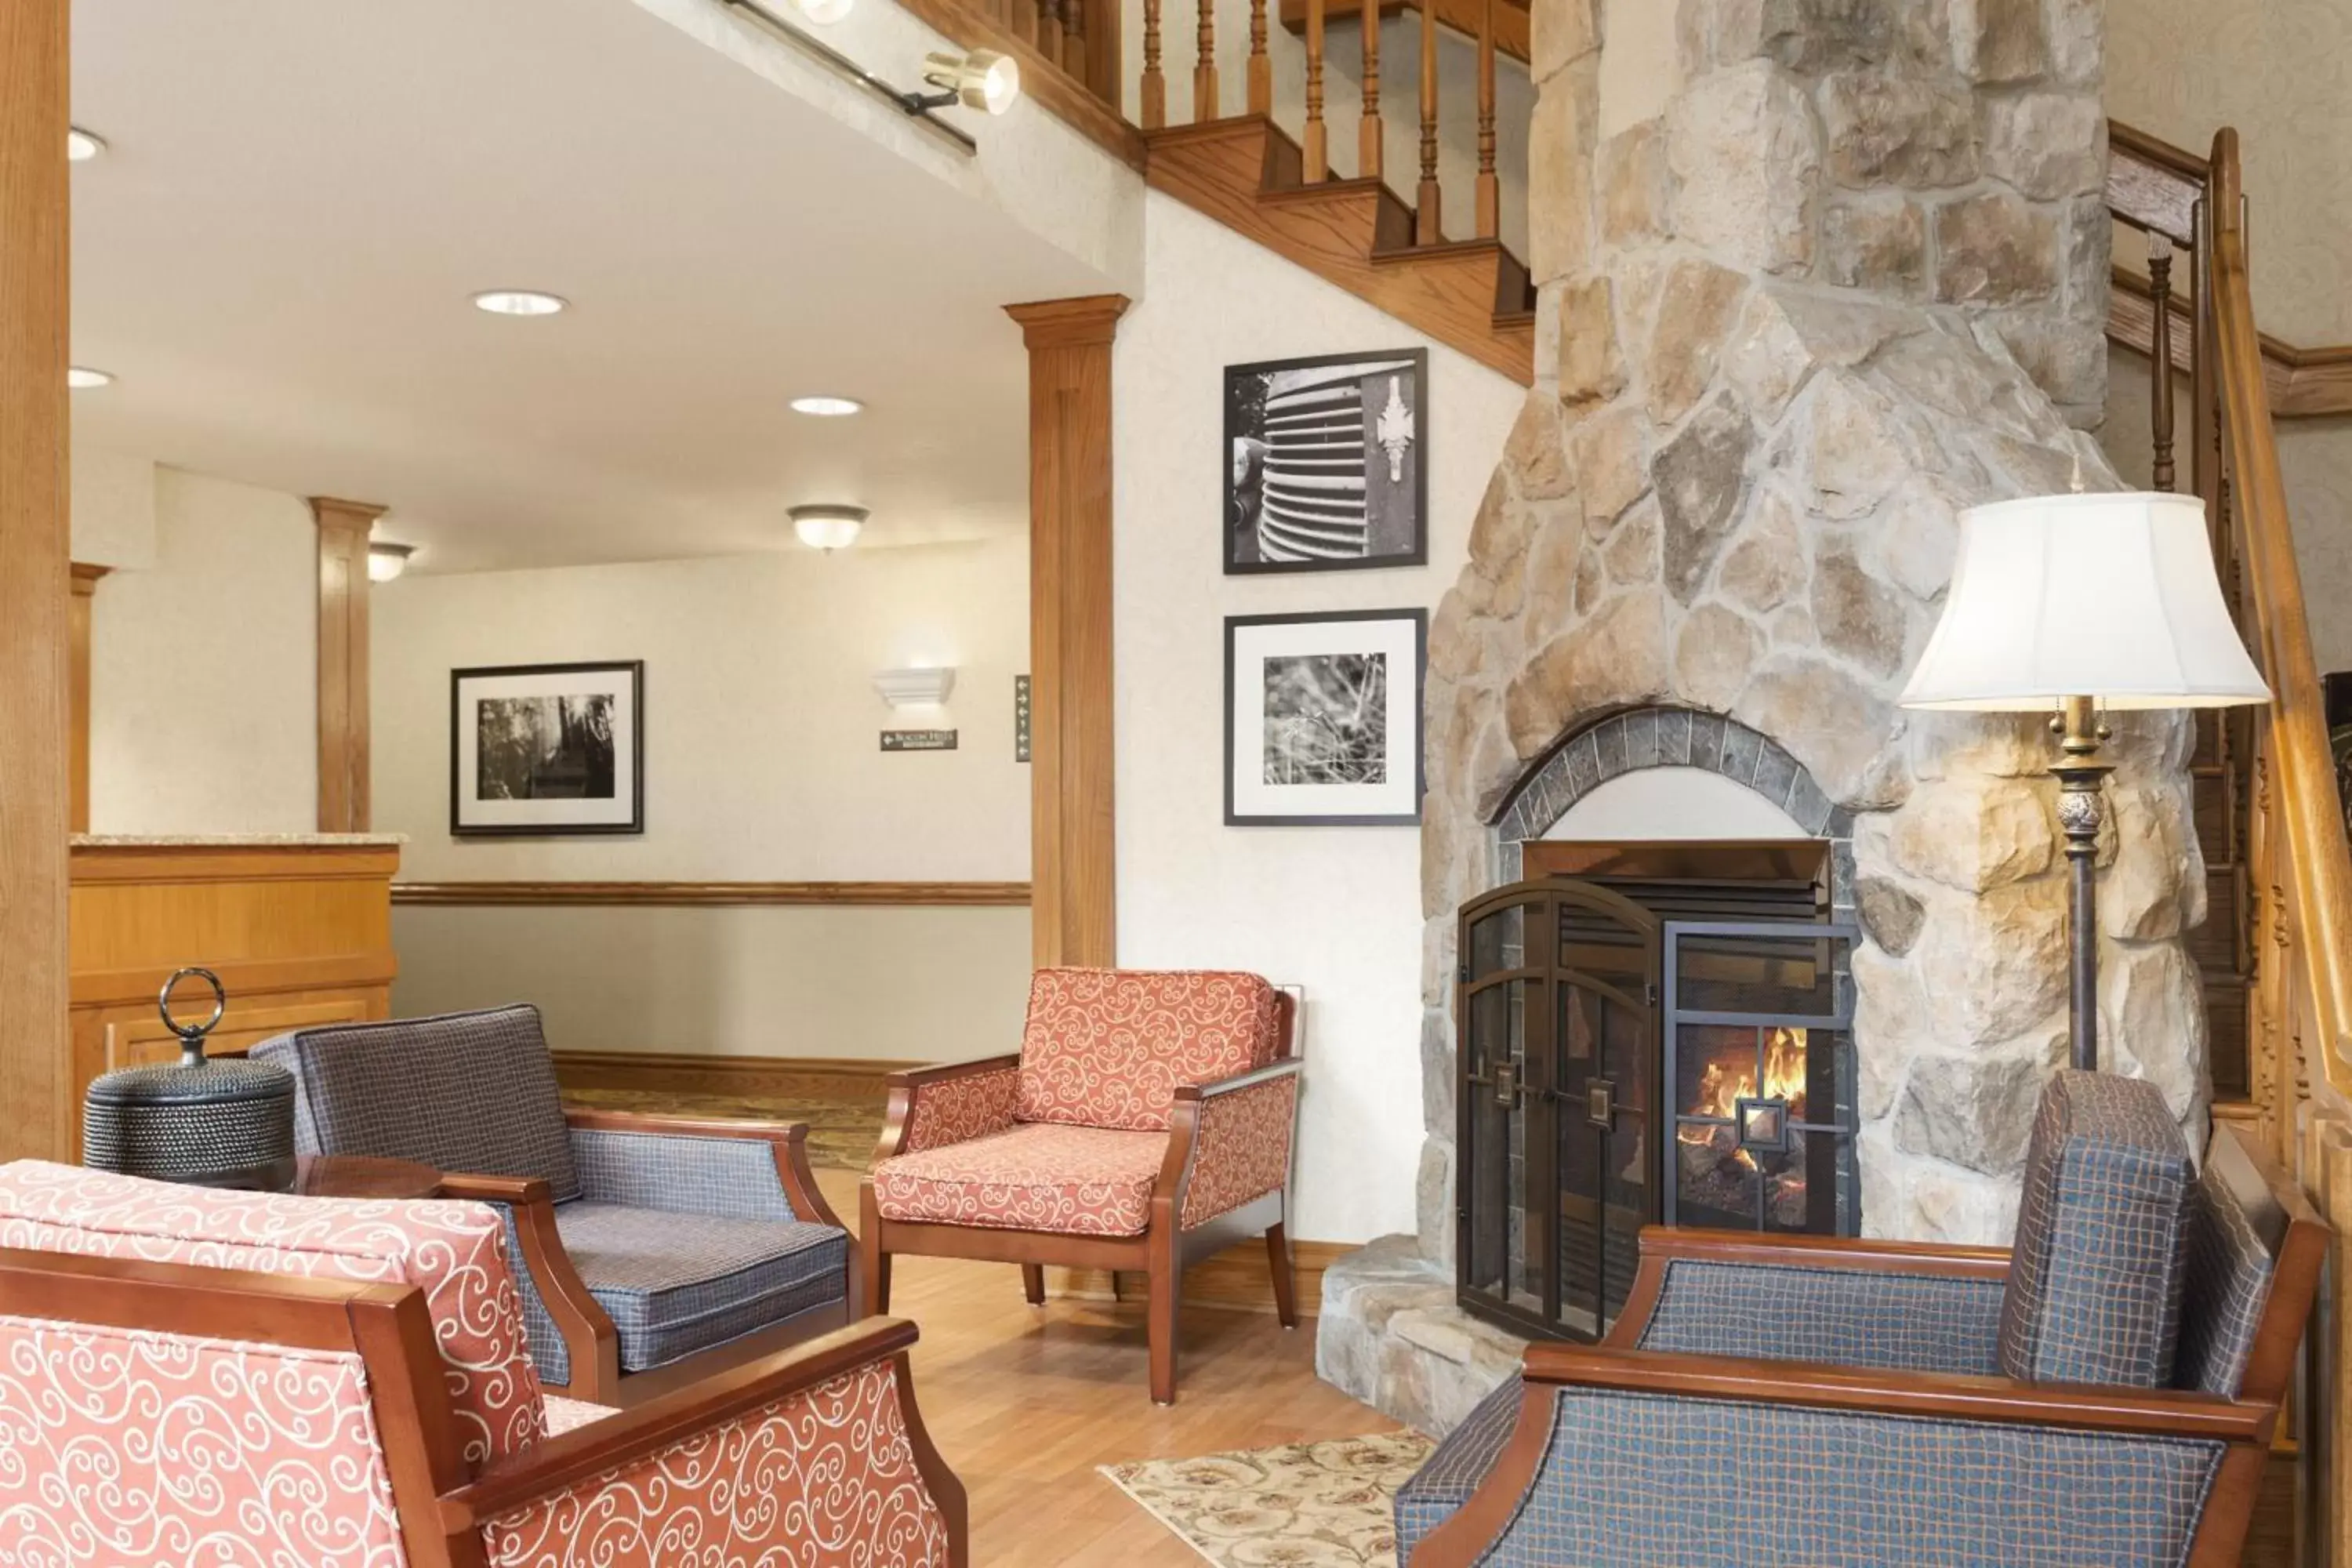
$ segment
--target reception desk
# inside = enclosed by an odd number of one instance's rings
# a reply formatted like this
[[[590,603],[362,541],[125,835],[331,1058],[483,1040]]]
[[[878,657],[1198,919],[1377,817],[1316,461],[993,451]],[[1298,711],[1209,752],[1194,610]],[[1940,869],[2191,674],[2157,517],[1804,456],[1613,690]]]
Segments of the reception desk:
[[[80,1101],[90,1079],[115,1068],[175,1059],[180,1047],[156,1014],[156,994],[173,969],[197,964],[217,973],[229,994],[227,1011],[208,1043],[214,1054],[238,1052],[277,1034],[303,1026],[388,1017],[396,964],[390,936],[390,888],[404,838],[375,835],[159,837],[83,835],[70,839],[70,1027],[74,1066],[72,1149],[79,1155]],[[182,991],[188,1008],[210,1005],[201,983]]]

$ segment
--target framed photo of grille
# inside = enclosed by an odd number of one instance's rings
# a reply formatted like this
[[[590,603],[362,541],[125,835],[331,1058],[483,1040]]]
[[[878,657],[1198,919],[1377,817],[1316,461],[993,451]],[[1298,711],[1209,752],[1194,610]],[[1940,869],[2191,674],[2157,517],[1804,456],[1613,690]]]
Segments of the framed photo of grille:
[[[456,669],[451,678],[451,833],[458,837],[643,833],[643,663],[639,660]]]
[[[1228,366],[1224,374],[1223,569],[1227,575],[1426,564],[1426,350],[1412,349],[1386,353],[1346,353]]]
[[[1425,668],[1426,613],[1419,608],[1228,617],[1225,624],[1225,823],[1229,826],[1370,826],[1418,824],[1422,792],[1422,691]]]

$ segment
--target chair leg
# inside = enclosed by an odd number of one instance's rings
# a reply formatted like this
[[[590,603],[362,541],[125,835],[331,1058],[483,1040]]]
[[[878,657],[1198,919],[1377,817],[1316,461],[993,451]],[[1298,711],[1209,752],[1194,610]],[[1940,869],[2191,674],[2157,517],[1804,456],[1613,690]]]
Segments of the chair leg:
[[[1044,1306],[1045,1299],[1045,1283],[1042,1264],[1024,1263],[1021,1265],[1025,1299],[1030,1306]]]
[[[1178,1297],[1181,1287],[1181,1268],[1172,1258],[1154,1258],[1149,1277],[1148,1331],[1150,1397],[1156,1405],[1171,1405],[1175,1401],[1178,1319]]]
[[[888,1312],[892,1259],[883,1247],[883,1224],[870,1180],[862,1185],[860,1210],[861,1221],[857,1250],[862,1272],[863,1311],[866,1315],[883,1315]]]
[[[1294,1330],[1298,1326],[1294,1265],[1287,1243],[1285,1224],[1278,1220],[1268,1226],[1265,1236],[1278,1318],[1283,1329]]]

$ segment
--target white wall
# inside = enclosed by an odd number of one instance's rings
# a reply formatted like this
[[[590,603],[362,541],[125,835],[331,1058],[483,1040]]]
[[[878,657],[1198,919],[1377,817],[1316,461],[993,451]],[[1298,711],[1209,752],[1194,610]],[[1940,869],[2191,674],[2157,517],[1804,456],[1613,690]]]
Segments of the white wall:
[[[98,587],[92,608],[91,828],[100,833],[309,832],[317,826],[316,721],[317,596],[316,529],[306,502],[293,496],[166,467],[152,467],[152,544],[142,552],[140,462],[94,458],[75,464],[76,557],[118,566]]]
[[[403,879],[743,881],[1026,880],[1030,770],[1013,759],[1013,678],[1026,668],[1026,540],[1014,540],[818,554],[793,543],[761,556],[400,579],[373,597],[375,826],[410,835]],[[501,907],[402,906],[394,930],[403,965],[394,1007],[410,1016],[529,998],[543,1006],[557,1048],[926,1060],[986,1054],[1017,1046],[1030,956],[1026,909]],[[603,659],[646,661],[644,836],[457,841],[448,834],[449,671],[461,667]],[[944,709],[890,710],[871,687],[877,670],[932,663],[957,667],[956,689]],[[957,728],[957,752],[882,754],[883,728]]]
[[[1242,967],[1306,987],[1308,1064],[1293,1235],[1348,1242],[1412,1228],[1415,1166],[1422,1139],[1420,841],[1415,828],[1228,828],[1223,825],[1223,617],[1232,614],[1433,605],[1465,563],[1469,525],[1525,391],[1157,192],[1147,213],[1147,292],[1120,323],[1114,363],[1116,697],[1119,962],[1128,965]],[[1423,416],[1432,511],[1429,566],[1229,579],[1220,572],[1222,367],[1255,359],[1428,344],[1432,374]]]

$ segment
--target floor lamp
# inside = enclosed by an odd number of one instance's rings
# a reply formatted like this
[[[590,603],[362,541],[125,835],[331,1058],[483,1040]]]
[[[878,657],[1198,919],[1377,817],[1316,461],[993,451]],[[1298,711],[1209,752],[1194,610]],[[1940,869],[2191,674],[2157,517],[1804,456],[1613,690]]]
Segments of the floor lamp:
[[[1987,711],[2049,711],[2061,756],[2049,770],[2061,783],[2058,814],[2071,870],[2071,1044],[2074,1067],[2097,1067],[2095,860],[2102,815],[2101,784],[2112,766],[2099,758],[2107,710],[2221,707],[2265,702],[2271,696],[2231,621],[2218,583],[2200,500],[2162,493],[2075,493],[2001,502],[1961,512],[1957,558],[1944,611],[1899,701],[1908,708]]]

